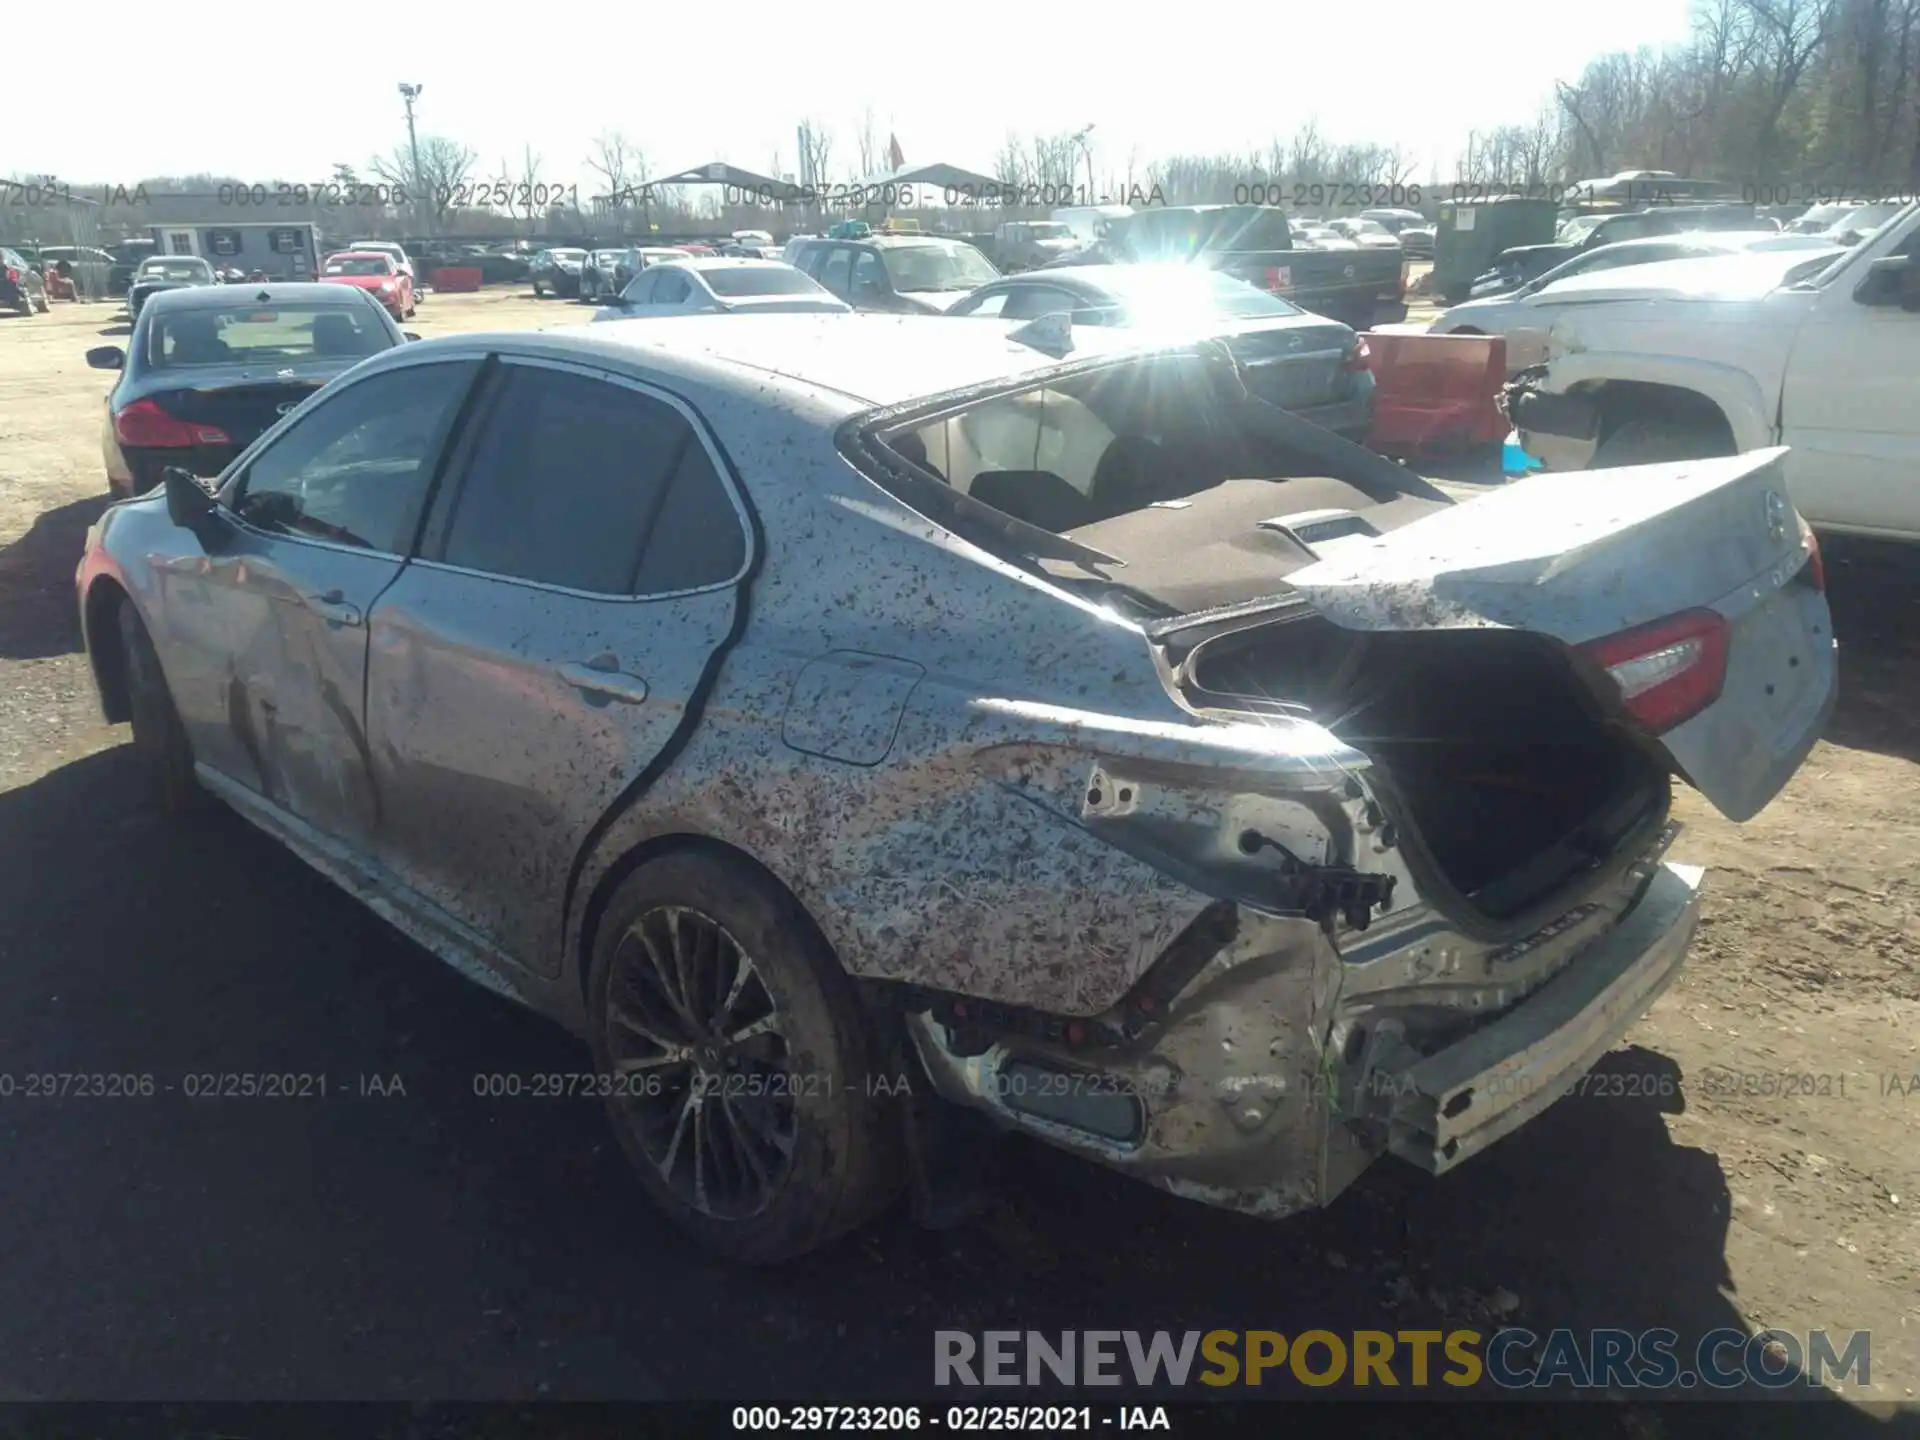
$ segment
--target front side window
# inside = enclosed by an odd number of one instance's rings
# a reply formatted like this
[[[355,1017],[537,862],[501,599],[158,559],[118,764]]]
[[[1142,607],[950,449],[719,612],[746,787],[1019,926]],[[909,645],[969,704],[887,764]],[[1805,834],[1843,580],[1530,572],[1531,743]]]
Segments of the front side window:
[[[444,563],[480,572],[610,596],[627,596],[731,578],[745,549],[738,521],[727,502],[724,527],[701,495],[726,497],[689,422],[673,406],[630,387],[543,366],[509,365],[486,408],[489,416],[464,480],[428,542]]]
[[[272,442],[247,467],[234,508],[241,519],[257,529],[401,555],[409,552],[444,434],[479,362],[464,361],[408,367],[362,380],[326,400]]]

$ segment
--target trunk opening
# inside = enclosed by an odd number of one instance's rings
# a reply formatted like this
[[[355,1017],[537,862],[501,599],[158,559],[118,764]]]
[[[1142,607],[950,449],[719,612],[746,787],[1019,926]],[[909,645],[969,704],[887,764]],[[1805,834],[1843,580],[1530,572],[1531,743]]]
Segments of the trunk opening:
[[[1664,767],[1608,716],[1564,645],[1550,638],[1506,629],[1361,634],[1311,615],[1219,636],[1196,647],[1184,668],[1189,701],[1210,709],[1271,709],[1276,700],[1292,703],[1372,760],[1386,782],[1380,788],[1388,820],[1413,869],[1434,871],[1461,902],[1489,922],[1511,922],[1582,881],[1610,872],[1630,839],[1664,822],[1671,787]]]

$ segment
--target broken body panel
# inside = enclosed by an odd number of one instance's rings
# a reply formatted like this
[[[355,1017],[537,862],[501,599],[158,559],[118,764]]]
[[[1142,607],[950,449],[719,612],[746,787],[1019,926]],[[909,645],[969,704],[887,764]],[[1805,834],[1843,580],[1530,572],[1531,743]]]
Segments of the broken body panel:
[[[404,347],[409,361],[488,350],[586,362],[639,383],[668,384],[724,462],[756,535],[747,573],[710,596],[709,662],[672,693],[662,762],[589,777],[600,798],[559,807],[535,792],[585,781],[569,753],[545,768],[525,750],[534,729],[491,723],[526,701],[473,688],[439,723],[432,780],[510,776],[498,809],[443,852],[492,884],[486,907],[453,913],[462,874],[409,884],[393,838],[434,833],[432,814],[395,815],[410,789],[387,730],[395,714],[428,723],[426,701],[326,715],[382,688],[388,658],[364,639],[425,608],[432,568],[406,559],[367,594],[359,660],[372,678],[290,703],[298,676],[235,650],[246,622],[169,604],[170,593],[218,562],[152,498],[113,507],[91,533],[79,577],[88,644],[108,697],[96,585],[111,580],[139,610],[198,735],[284,691],[282,745],[299,753],[337,721],[356,744],[324,746],[336,814],[271,789],[246,769],[245,726],[200,757],[209,787],[452,964],[584,1032],[583,962],[602,905],[636,862],[693,839],[750,855],[794,895],[877,1009],[896,1015],[940,1094],[1181,1194],[1270,1215],[1325,1201],[1382,1152],[1444,1170],[1520,1122],[1613,1043],[1678,968],[1694,923],[1699,873],[1665,863],[1668,768],[1686,774],[1729,814],[1752,813],[1787,778],[1833,700],[1825,598],[1803,583],[1804,530],[1769,507],[1775,457],[1537,481],[1454,508],[1405,472],[1298,421],[1303,452],[1357,486],[1402,485],[1388,533],[1346,533],[1279,497],[1258,542],[1295,555],[1261,595],[1199,615],[1058,578],[1048,564],[1098,566],[1098,546],[1019,525],[882,453],[881,433],[1070,376],[1149,362],[1120,356],[1049,370],[1004,357],[971,388],[865,399],[794,376],[803,366],[720,353],[778,333],[839,340],[804,317],[744,318],[676,350],[673,320],[638,335],[471,337]],[[470,615],[471,650],[550,647],[548,600]],[[1705,610],[1723,619],[1710,644],[1691,634],[1643,653],[1604,646],[1650,622]],[[1717,666],[1714,695],[1657,735],[1643,706]],[[563,810],[600,816],[562,855],[516,825]],[[952,329],[937,318],[892,340],[903,368]],[[637,631],[618,647],[633,666],[653,659]],[[320,557],[311,588],[339,585]],[[512,666],[473,669],[514,684]]]

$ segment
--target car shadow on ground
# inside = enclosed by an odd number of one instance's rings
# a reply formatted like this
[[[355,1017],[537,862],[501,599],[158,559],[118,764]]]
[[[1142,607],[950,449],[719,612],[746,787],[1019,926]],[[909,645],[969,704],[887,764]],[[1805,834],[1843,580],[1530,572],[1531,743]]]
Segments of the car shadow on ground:
[[[1915,568],[1915,546],[1829,535],[1821,540],[1835,634],[1840,646],[1840,698],[1824,738],[1835,744],[1920,762],[1920,569]]]
[[[0,1268],[0,1392],[46,1399],[134,1395],[158,1399],[826,1397],[928,1399],[936,1329],[1333,1329],[1673,1327],[1686,1347],[1710,1329],[1746,1325],[1723,1258],[1729,1190],[1712,1155],[1671,1142],[1661,1116],[1685,1083],[1665,1057],[1631,1050],[1609,1057],[1604,1080],[1439,1181],[1385,1161],[1328,1210],[1277,1224],[1211,1211],[1026,1142],[1007,1142],[1000,1204],[959,1230],[926,1232],[898,1210],[827,1250],[778,1271],[734,1270],[697,1251],[652,1210],[620,1157],[598,1100],[533,1097],[531,1077],[576,1075],[591,1063],[556,1027],[470,985],[235,817],[218,810],[170,818],[142,803],[130,746],[66,764],[0,802],[0,1051],[7,1073],[118,1077],[117,1092],[9,1102],[7,1151],[29,1161],[0,1166],[0,1207],[19,1242]],[[1905,1434],[1821,1397],[1747,1412],[1699,1403],[1663,1412],[1657,1434]],[[1622,1434],[1613,1411],[1584,1406],[1556,1411],[1554,1434]],[[1392,1408],[1368,1432],[1441,1434],[1437,1415]],[[1018,1398],[1002,1391],[943,1394],[946,1404]]]
[[[72,653],[83,648],[73,580],[84,545],[85,532],[111,502],[104,493],[41,513],[27,532],[0,549],[0,658],[29,659]]]
[[[95,333],[104,337],[125,337],[131,333],[132,325],[130,321],[123,321],[100,329]]]

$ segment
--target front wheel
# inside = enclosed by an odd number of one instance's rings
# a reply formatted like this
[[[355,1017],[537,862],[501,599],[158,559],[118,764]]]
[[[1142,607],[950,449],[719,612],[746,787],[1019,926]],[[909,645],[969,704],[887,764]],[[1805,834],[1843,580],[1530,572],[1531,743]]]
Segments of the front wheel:
[[[900,1128],[889,1086],[877,1076],[876,1047],[866,1011],[810,917],[786,890],[752,863],[726,852],[690,851],[668,855],[641,867],[618,888],[595,932],[589,990],[595,1055],[616,1133],[650,1196],[678,1226],[727,1258],[757,1264],[780,1262],[816,1249],[877,1213],[898,1189]]]
[[[192,752],[148,631],[129,598],[120,602],[117,620],[122,650],[135,748],[147,773],[150,787],[161,808],[176,813],[194,808],[203,795],[194,774]]]

